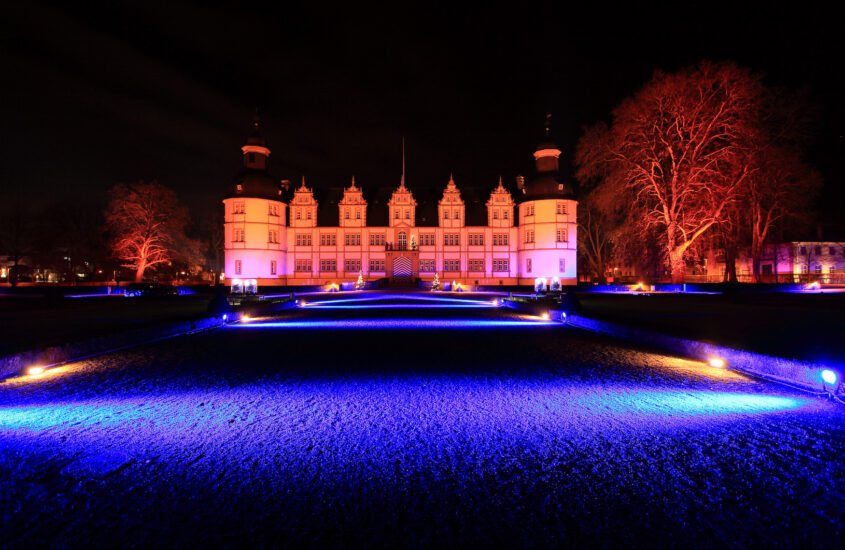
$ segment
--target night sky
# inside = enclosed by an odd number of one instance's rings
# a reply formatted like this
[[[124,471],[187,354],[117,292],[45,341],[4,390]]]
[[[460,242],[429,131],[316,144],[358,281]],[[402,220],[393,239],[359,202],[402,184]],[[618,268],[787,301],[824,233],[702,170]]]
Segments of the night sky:
[[[443,187],[452,171],[459,186],[494,187],[499,174],[511,187],[517,173],[530,174],[532,150],[540,137],[544,112],[552,112],[554,134],[564,153],[565,177],[570,177],[572,152],[583,127],[608,117],[610,110],[649,79],[654,69],[674,70],[702,59],[731,60],[767,74],[767,83],[808,88],[821,113],[811,158],[827,180],[822,202],[829,226],[845,238],[838,215],[844,202],[842,157],[845,120],[841,91],[842,27],[828,11],[796,3],[784,8],[773,3],[741,12],[732,4],[700,3],[685,13],[677,2],[661,6],[617,8],[599,2],[593,11],[567,4],[508,3],[510,9],[435,7],[433,3],[393,3],[369,10],[354,2],[341,9],[319,1],[297,7],[286,2],[209,7],[174,3],[88,3],[82,8],[22,1],[5,7],[0,23],[0,135],[3,143],[0,181],[5,193],[17,191],[34,198],[70,196],[69,202],[100,197],[116,182],[157,179],[192,204],[219,202],[240,166],[240,147],[249,133],[255,108],[259,109],[275,176],[298,182],[303,173],[316,189],[346,185],[352,174],[365,190],[397,185],[401,171],[401,138],[406,137],[407,183],[410,188]]]

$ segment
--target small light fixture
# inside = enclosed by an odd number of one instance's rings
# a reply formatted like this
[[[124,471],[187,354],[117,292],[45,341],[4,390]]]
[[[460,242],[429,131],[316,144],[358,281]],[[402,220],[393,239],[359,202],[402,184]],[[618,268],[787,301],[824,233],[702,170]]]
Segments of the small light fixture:
[[[542,319],[547,321],[548,320],[550,319],[550,316],[548,312],[544,312],[541,316]]]
[[[838,379],[837,373],[835,371],[828,369],[824,369],[821,373],[822,380],[826,384],[832,386],[836,384]]]
[[[724,360],[720,358],[711,358],[708,363],[711,367],[717,368],[721,368],[725,367],[725,363],[726,364]]]
[[[46,369],[44,367],[40,366],[32,366],[34,367],[30,367],[27,371],[27,374],[34,376],[39,375],[44,373]]]
[[[241,317],[241,321],[244,322],[248,322],[252,319],[251,318],[248,314],[243,314]]]

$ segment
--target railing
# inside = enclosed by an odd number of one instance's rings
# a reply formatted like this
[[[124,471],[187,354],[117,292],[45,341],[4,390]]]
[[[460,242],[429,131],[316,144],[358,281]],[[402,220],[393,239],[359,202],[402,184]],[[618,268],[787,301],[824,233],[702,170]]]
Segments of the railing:
[[[386,251],[408,251],[406,250],[414,251],[418,250],[418,246],[416,244],[410,245],[406,243],[396,243],[388,242],[384,245]]]

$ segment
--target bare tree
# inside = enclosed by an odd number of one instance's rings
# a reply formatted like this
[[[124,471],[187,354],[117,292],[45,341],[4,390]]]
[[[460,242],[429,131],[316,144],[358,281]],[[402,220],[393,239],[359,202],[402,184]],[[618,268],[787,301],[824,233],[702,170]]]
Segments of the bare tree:
[[[135,282],[143,280],[145,272],[150,269],[154,270],[177,259],[195,259],[198,247],[197,243],[185,236],[185,229],[189,221],[187,211],[179,202],[174,192],[154,181],[148,184],[141,182],[129,185],[119,184],[110,191],[111,199],[105,213],[106,223],[112,238],[111,247],[113,255],[124,262],[123,266],[135,270]]]
[[[9,257],[12,264],[9,271],[8,280],[12,286],[16,286],[20,278],[21,262],[25,257],[29,256],[35,251],[34,238],[36,229],[35,216],[32,210],[19,194],[14,197],[2,200],[3,206],[3,212],[0,216],[0,253]]]
[[[655,229],[659,233],[673,282],[683,282],[687,252],[696,241],[712,227],[723,220],[726,207],[736,200],[751,169],[748,161],[762,89],[758,77],[730,63],[718,64],[703,62],[697,66],[669,74],[660,72],[632,97],[623,101],[612,113],[612,124],[608,127],[601,125],[589,130],[579,142],[576,154],[577,176],[580,181],[599,180],[600,184],[627,198],[630,204],[626,226],[635,235],[645,236]]]

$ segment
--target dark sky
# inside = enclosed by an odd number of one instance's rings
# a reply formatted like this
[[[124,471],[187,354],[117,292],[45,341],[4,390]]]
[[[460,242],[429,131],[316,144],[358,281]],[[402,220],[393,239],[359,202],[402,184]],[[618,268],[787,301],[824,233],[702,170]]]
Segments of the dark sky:
[[[812,156],[826,178],[825,202],[827,218],[836,217],[844,204],[842,151],[843,131],[841,26],[831,12],[797,3],[781,8],[774,2],[739,11],[733,3],[699,3],[684,9],[681,3],[620,8],[596,1],[594,10],[567,3],[508,2],[508,9],[404,2],[368,9],[353,1],[338,9],[327,2],[218,4],[214,7],[177,3],[85,3],[85,8],[22,1],[5,7],[0,23],[0,136],[3,140],[0,185],[36,197],[70,197],[69,202],[102,195],[116,182],[155,179],[177,190],[186,202],[218,201],[240,165],[240,147],[249,132],[254,109],[258,106],[276,177],[298,181],[303,174],[316,188],[344,186],[352,173],[364,189],[397,184],[401,168],[401,137],[406,137],[408,187],[442,187],[453,170],[458,185],[493,187],[499,174],[510,184],[517,173],[528,173],[545,111],[552,111],[555,134],[568,163],[583,126],[607,117],[610,110],[649,78],[654,69],[672,70],[704,59],[731,59],[767,75],[767,83],[809,88],[822,113]]]

